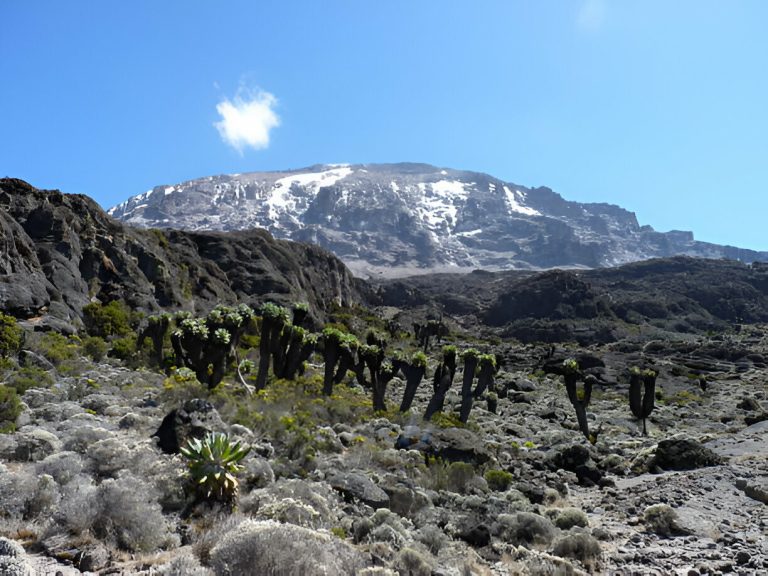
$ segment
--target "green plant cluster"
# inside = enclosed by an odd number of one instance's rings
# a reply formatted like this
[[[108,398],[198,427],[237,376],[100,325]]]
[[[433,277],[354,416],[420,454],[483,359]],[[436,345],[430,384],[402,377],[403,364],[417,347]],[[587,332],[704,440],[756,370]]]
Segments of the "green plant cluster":
[[[0,313],[0,357],[5,358],[16,354],[20,350],[24,340],[24,334],[23,330],[18,324],[15,318],[12,316]]]
[[[15,389],[4,385],[0,385],[0,433],[9,433],[15,431],[16,427],[16,421],[22,410],[21,401]]]
[[[124,337],[132,333],[132,322],[131,313],[126,305],[118,301],[113,301],[106,304],[95,302],[89,304],[83,307],[83,321],[87,331],[90,335],[105,338],[116,336]]]
[[[190,439],[185,447],[181,447],[181,454],[186,458],[188,471],[193,492],[200,498],[228,503],[233,502],[237,495],[239,483],[235,475],[243,470],[242,461],[250,451],[250,447],[244,446],[239,442],[234,442],[225,434],[217,432],[210,432],[203,439],[196,438]]]
[[[514,478],[513,474],[505,470],[492,469],[485,472],[484,477],[490,488],[495,491],[504,491],[508,489]]]

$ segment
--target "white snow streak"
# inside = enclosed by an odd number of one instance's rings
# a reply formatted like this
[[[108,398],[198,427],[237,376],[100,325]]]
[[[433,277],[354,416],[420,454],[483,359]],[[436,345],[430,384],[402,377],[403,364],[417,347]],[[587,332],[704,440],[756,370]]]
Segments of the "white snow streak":
[[[429,184],[419,183],[418,186],[423,195],[422,204],[416,208],[422,221],[426,222],[431,229],[438,228],[444,228],[450,233],[457,222],[458,204],[465,202],[469,194],[465,187],[465,182],[442,180]]]
[[[276,221],[279,212],[291,213],[295,211],[296,199],[291,193],[291,186],[295,184],[304,187],[316,195],[321,187],[331,186],[340,180],[352,174],[353,170],[347,165],[335,165],[333,169],[319,172],[295,174],[276,180],[270,195],[266,202],[269,208],[269,218]]]
[[[524,199],[524,195],[519,191],[512,192],[507,186],[503,186],[506,197],[507,205],[510,215],[514,212],[530,216],[541,216],[540,212],[532,208],[524,206],[518,201],[516,194],[521,196],[521,199]]]

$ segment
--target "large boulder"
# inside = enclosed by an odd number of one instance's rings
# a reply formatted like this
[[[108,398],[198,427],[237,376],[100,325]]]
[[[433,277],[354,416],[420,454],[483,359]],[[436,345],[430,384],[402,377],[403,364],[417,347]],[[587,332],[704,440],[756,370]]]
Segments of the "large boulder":
[[[595,463],[592,459],[588,448],[581,444],[574,444],[554,450],[547,463],[550,469],[554,470],[561,469],[573,472],[576,474],[580,484],[590,486],[599,484],[602,479],[603,475]]]
[[[7,437],[8,442],[0,442],[0,456],[9,460],[13,460],[26,462],[33,461],[39,461],[62,449],[61,441],[53,434],[45,430],[37,428],[23,428],[14,435]]]
[[[746,495],[753,499],[768,505],[768,479],[763,478],[761,479],[755,479],[746,483],[743,488]]]
[[[437,458],[452,462],[467,462],[477,467],[490,461],[491,455],[478,435],[470,430],[457,428],[436,429],[432,434],[430,440],[430,450]]]
[[[351,500],[356,499],[370,506],[375,509],[389,507],[390,503],[390,498],[388,494],[365,475],[361,473],[353,472],[342,472],[331,475],[327,480],[331,487],[338,491],[346,498]]]
[[[33,576],[33,572],[31,567],[27,561],[25,552],[21,545],[14,541],[0,536],[0,573],[4,576]]]
[[[191,438],[203,438],[208,432],[223,431],[226,427],[216,409],[210,402],[200,399],[192,399],[185,402],[180,408],[172,410],[163,419],[158,429],[152,436],[158,438],[158,445],[166,454],[174,454],[179,453],[181,447]]]
[[[693,438],[683,434],[679,434],[658,443],[655,454],[650,464],[650,468],[656,467],[666,470],[690,470],[703,467],[719,465],[725,461],[722,457]]]

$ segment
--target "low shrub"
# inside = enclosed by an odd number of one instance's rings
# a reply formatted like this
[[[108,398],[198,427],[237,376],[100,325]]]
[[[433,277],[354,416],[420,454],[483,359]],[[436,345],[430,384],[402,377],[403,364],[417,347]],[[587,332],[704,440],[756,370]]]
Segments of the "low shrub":
[[[89,336],[82,340],[82,352],[95,362],[100,362],[106,355],[109,348],[104,339],[98,336]]]
[[[36,471],[38,475],[48,474],[60,485],[65,485],[81,473],[84,467],[83,461],[81,456],[75,452],[67,451],[63,451],[52,454],[36,464]]]
[[[677,513],[669,505],[663,504],[657,504],[647,507],[644,511],[643,516],[643,520],[648,531],[662,536],[669,537],[686,533],[686,531],[679,526]]]
[[[415,549],[406,547],[401,550],[395,560],[395,566],[399,574],[406,574],[410,576],[431,576],[433,573],[434,564],[433,560],[423,553]]]
[[[24,340],[24,331],[17,323],[15,317],[0,313],[0,357],[6,357],[14,355],[20,350]]]
[[[275,520],[280,522],[314,529],[321,527],[321,518],[319,513],[309,505],[291,498],[284,498],[260,506],[258,510],[258,514],[260,518],[271,520]]]
[[[581,510],[577,508],[570,507],[560,510],[555,519],[555,525],[562,530],[567,530],[574,526],[583,527],[587,527],[589,523],[587,515]]]
[[[83,321],[89,335],[105,338],[112,336],[125,336],[131,333],[131,316],[130,311],[125,305],[118,301],[112,301],[105,305],[98,303],[91,303],[83,307]]]
[[[25,517],[34,518],[41,516],[49,516],[52,511],[55,510],[60,500],[60,491],[56,482],[53,477],[47,474],[42,474],[37,477],[33,494],[26,504]]]
[[[521,545],[526,547],[537,546],[547,546],[552,542],[557,530],[550,520],[537,514],[528,512],[519,512],[514,514],[502,514],[498,516],[495,531],[500,538],[504,541],[517,546]]]
[[[416,539],[427,547],[433,555],[437,555],[442,547],[446,544],[448,538],[441,528],[434,525],[426,525],[420,529],[416,535]]]
[[[577,533],[575,534],[568,534],[556,542],[553,549],[553,554],[562,557],[575,559],[579,561],[593,573],[598,567],[602,551],[599,542],[592,536],[585,533]]]
[[[96,504],[99,511],[92,528],[98,537],[112,541],[119,547],[132,552],[150,552],[162,548],[179,546],[178,537],[173,534],[157,500],[155,492],[150,485],[129,473],[125,473],[118,478],[103,481],[98,488]]]
[[[62,334],[55,332],[45,332],[38,340],[36,344],[37,351],[47,359],[55,366],[59,368],[66,362],[77,358],[77,344]]]
[[[91,529],[100,512],[97,497],[98,490],[89,476],[82,474],[78,474],[67,483],[61,490],[62,497],[58,506],[52,516],[55,524],[51,529],[51,533],[58,529],[73,535],[83,535]]]
[[[365,567],[366,561],[360,552],[345,542],[329,535],[297,526],[269,521],[261,522],[247,520],[224,536],[211,552],[211,566],[217,574],[269,574],[273,576],[291,576],[299,573],[305,576],[318,576],[330,574],[354,574]]]
[[[15,431],[16,427],[15,423],[22,410],[21,401],[15,389],[4,385],[0,385],[0,433],[9,433]]]
[[[0,472],[0,518],[7,519],[22,519],[27,511],[27,504],[34,496],[36,484],[36,479],[32,474],[23,472],[15,474],[5,473]]]
[[[353,525],[354,538],[356,542],[386,542],[399,549],[410,537],[409,532],[410,522],[397,514],[385,508],[380,508],[369,517],[357,520]]]
[[[109,352],[109,356],[125,361],[129,361],[138,355],[136,348],[137,339],[135,335],[129,335],[112,341],[112,346]]]
[[[53,379],[49,373],[45,370],[36,366],[23,366],[13,371],[7,378],[6,385],[15,389],[18,394],[22,394],[32,388],[49,388],[53,383]]]
[[[32,569],[26,559],[26,555],[23,547],[14,541],[0,536],[0,574],[7,576],[26,576],[32,573]]]
[[[425,488],[436,490],[446,490],[451,492],[460,493],[464,492],[469,484],[476,476],[474,468],[471,464],[464,462],[455,462],[447,463],[438,460],[432,459],[424,472],[422,482]]]
[[[503,492],[507,490],[511,484],[514,477],[512,473],[502,470],[493,469],[485,472],[484,477],[490,489]]]
[[[175,558],[171,561],[156,568],[155,574],[159,576],[214,576],[214,573],[209,569],[202,566],[196,557],[190,554],[185,554]]]

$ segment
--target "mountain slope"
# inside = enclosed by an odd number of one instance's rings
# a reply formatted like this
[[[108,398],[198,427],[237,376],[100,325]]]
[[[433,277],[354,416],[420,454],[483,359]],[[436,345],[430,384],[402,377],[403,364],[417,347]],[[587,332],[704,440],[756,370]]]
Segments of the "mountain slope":
[[[649,226],[640,226],[634,214],[611,204],[585,204],[567,201],[546,187],[526,188],[480,173],[437,168],[423,164],[370,164],[362,165],[321,165],[294,171],[220,175],[169,186],[159,186],[110,209],[109,213],[116,218],[138,226],[195,230],[238,230],[262,227],[277,237],[316,243],[331,250],[358,273],[387,270],[407,273],[419,269],[459,268],[520,269],[559,267],[604,267],[656,257],[681,255],[749,261],[768,260],[768,252],[758,252],[695,241],[691,232],[656,232]]]
[[[209,308],[218,303],[254,303],[268,299],[287,304],[294,300],[308,301],[315,314],[320,315],[334,304],[348,305],[360,302],[362,286],[338,259],[319,247],[273,239],[264,229],[234,233],[165,231],[134,229],[108,217],[94,201],[85,196],[38,190],[20,179],[0,179],[0,230],[4,244],[0,261],[0,310],[25,318],[41,316],[63,324],[77,324],[82,307],[94,299],[104,302],[123,299],[131,308],[148,311],[164,308]]]

